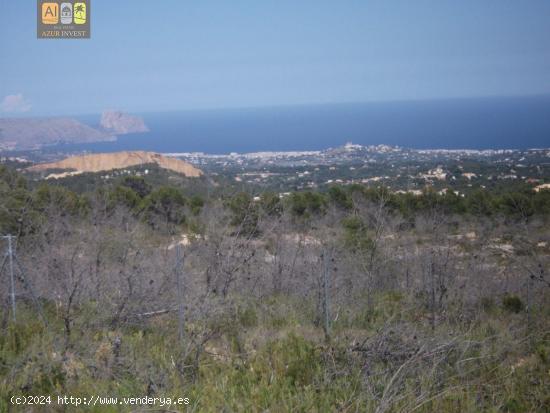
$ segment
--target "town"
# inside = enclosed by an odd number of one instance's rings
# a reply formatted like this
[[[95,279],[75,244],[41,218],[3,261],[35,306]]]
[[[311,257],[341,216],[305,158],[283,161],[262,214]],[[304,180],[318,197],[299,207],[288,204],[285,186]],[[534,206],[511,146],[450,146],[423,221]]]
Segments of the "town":
[[[395,191],[418,194],[426,187],[432,187],[438,191],[452,190],[462,193],[475,189],[494,188],[504,185],[521,184],[531,185],[535,191],[547,187],[550,176],[550,149],[529,149],[525,150],[503,149],[498,150],[438,149],[409,149],[385,145],[365,146],[349,143],[341,147],[317,151],[234,153],[226,155],[214,155],[202,153],[178,153],[166,154],[196,165],[214,176],[221,175],[229,178],[236,182],[255,186],[264,189],[284,191],[321,188],[335,184],[345,185],[356,184],[378,186],[383,185]]]

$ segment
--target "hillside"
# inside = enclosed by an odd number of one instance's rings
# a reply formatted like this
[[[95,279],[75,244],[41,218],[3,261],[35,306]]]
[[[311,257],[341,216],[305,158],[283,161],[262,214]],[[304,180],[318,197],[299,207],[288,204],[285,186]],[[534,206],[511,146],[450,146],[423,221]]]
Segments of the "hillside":
[[[68,180],[37,183],[0,164],[0,234],[17,234],[17,276],[19,265],[26,271],[10,285],[9,270],[1,272],[0,297],[14,306],[0,306],[0,412],[14,411],[9,400],[20,395],[50,395],[53,403],[36,412],[92,411],[99,412],[131,411],[107,405],[85,410],[54,403],[66,395],[106,394],[114,399],[151,393],[151,397],[185,396],[200,412],[404,412],[549,412],[550,328],[550,191],[495,192],[490,189],[457,196],[452,192],[393,193],[387,188],[362,185],[335,185],[326,191],[298,191],[280,197],[277,193],[252,191],[245,181],[234,189],[226,187],[218,196],[209,188],[204,196],[190,193],[190,186],[210,186],[211,179],[168,179],[156,183],[151,179],[159,167],[148,163],[148,174],[114,173],[82,176],[78,193],[66,187]],[[52,165],[97,168],[108,160],[141,157],[145,163],[161,155],[125,153],[87,156]],[[34,295],[22,282],[30,279]]]
[[[48,146],[63,143],[77,144],[116,140],[117,136],[132,133],[139,133],[148,132],[149,130],[142,118],[117,111],[104,111],[102,115],[98,127],[89,126],[73,118],[10,118],[0,119],[0,151],[39,149]]]
[[[124,152],[110,153],[92,154],[70,157],[60,161],[35,165],[27,169],[28,171],[35,172],[45,171],[54,169],[58,170],[63,169],[74,171],[73,173],[96,172],[106,171],[125,168],[138,165],[149,164],[156,164],[162,168],[170,170],[184,175],[188,177],[198,177],[202,175],[202,171],[188,163],[178,159],[166,157],[152,152],[136,151],[134,152]]]
[[[106,131],[100,131],[71,118],[22,119],[15,119],[0,119],[0,150],[8,150],[37,149],[47,145],[52,145],[62,143],[84,143],[115,140],[115,138],[112,134]]]

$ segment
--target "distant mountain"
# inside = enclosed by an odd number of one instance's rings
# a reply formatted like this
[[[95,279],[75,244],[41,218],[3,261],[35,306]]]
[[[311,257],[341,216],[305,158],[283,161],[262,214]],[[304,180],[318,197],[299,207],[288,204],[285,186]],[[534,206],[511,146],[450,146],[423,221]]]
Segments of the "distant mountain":
[[[134,116],[118,111],[105,111],[102,115],[100,124],[103,129],[118,135],[120,134],[137,133],[147,132],[149,131],[142,118]]]
[[[0,150],[21,150],[38,149],[47,146],[65,143],[76,144],[115,141],[117,136],[132,133],[147,132],[148,128],[141,118],[120,112],[108,111],[102,114],[99,128],[92,127],[72,118],[0,118]]]
[[[148,164],[156,164],[160,167],[166,169],[182,174],[188,177],[198,177],[202,175],[201,170],[186,162],[173,158],[163,156],[157,153],[149,152],[138,151],[134,152],[124,152],[92,154],[70,157],[57,162],[34,165],[26,170],[33,172],[38,172],[52,170],[69,170],[71,175],[87,172],[96,172],[107,171],[115,169],[121,169],[134,166]]]
[[[31,149],[38,149],[44,146],[62,143],[85,143],[116,140],[114,135],[105,131],[100,131],[71,118],[57,118],[35,119],[17,118],[11,119],[0,119],[0,150]]]

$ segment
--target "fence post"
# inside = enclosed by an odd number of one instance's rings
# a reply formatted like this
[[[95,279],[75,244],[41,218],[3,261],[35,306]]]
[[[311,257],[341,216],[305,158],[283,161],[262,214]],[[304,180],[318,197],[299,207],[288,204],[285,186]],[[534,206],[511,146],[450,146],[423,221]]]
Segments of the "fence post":
[[[9,262],[10,280],[10,290],[12,309],[13,321],[16,322],[16,308],[15,285],[13,259],[12,236],[7,234],[8,246],[8,258]]]
[[[176,245],[176,266],[175,268],[177,285],[178,297],[178,307],[179,329],[179,335],[181,344],[183,348],[185,334],[184,333],[184,326],[185,328],[184,319],[184,286],[183,273],[184,257],[181,245]]]
[[[325,250],[324,254],[324,269],[323,273],[324,295],[324,309],[325,321],[324,325],[325,335],[326,342],[330,341],[330,314],[329,291],[329,274],[330,258],[328,250]]]
[[[531,295],[531,276],[529,273],[527,276],[527,303],[526,303],[527,321],[526,325],[527,331],[527,335],[531,335],[531,308],[532,304]]]
[[[0,277],[3,272],[6,263],[8,261],[10,281],[10,298],[14,323],[16,320],[16,301],[15,284],[17,279],[22,283],[24,288],[30,293],[33,302],[46,327],[48,324],[43,312],[42,307],[37,297],[34,293],[31,283],[25,276],[25,272],[22,267],[17,256],[13,242],[16,237],[10,234],[0,236],[0,239],[7,240],[7,251],[4,256],[0,269]],[[19,272],[16,278],[15,270]]]

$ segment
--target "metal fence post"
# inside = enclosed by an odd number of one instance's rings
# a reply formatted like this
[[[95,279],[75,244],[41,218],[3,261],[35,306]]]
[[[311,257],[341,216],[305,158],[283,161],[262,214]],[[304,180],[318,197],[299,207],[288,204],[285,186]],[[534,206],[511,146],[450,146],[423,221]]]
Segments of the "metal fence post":
[[[184,315],[185,317],[184,308],[184,284],[183,275],[184,257],[181,245],[177,245],[176,248],[176,269],[175,267],[177,285],[178,297],[178,307],[179,329],[179,337],[183,348],[184,338],[185,337],[184,330],[185,326]]]
[[[10,280],[10,290],[12,308],[12,312],[14,323],[16,320],[16,308],[15,285],[14,273],[13,262],[13,255],[12,240],[12,236],[8,234],[7,238],[8,242],[8,258],[9,262]]]
[[[330,314],[329,291],[329,273],[330,259],[328,250],[325,250],[324,255],[324,269],[323,273],[324,295],[325,329],[325,337],[327,341],[330,340]]]

